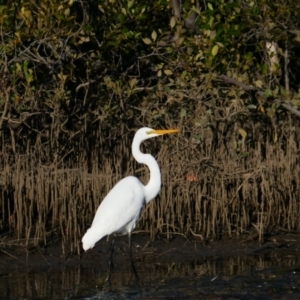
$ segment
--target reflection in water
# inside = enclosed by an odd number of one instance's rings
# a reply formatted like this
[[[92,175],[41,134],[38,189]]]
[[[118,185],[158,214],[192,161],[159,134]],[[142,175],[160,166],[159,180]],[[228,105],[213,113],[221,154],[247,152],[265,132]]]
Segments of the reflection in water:
[[[97,271],[97,266],[90,268],[80,266],[74,267],[66,267],[60,270],[49,270],[37,272],[29,272],[23,271],[0,275],[0,299],[74,299],[125,299],[167,299],[171,298],[186,299],[202,298],[223,299],[272,299],[276,298],[285,299],[300,299],[300,258],[295,255],[277,256],[256,255],[258,256],[233,257],[201,262],[194,261],[189,263],[176,264],[171,262],[166,262],[162,264],[156,264],[152,262],[136,262],[140,280],[137,285],[130,269],[121,272],[116,269],[112,273],[110,286],[105,282],[106,274]]]

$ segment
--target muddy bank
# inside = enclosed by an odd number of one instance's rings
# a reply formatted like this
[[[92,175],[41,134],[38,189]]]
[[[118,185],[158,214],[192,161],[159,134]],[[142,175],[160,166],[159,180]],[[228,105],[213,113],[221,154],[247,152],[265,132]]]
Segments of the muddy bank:
[[[149,236],[137,234],[133,235],[133,256],[135,261],[138,266],[142,266],[144,262],[152,262],[158,266],[167,261],[175,264],[184,263],[198,263],[210,259],[219,259],[240,256],[249,256],[262,255],[271,256],[275,259],[283,259],[286,257],[296,256],[300,249],[300,234],[292,234],[270,235],[262,244],[255,240],[255,236],[251,237],[247,236],[237,239],[224,239],[220,241],[208,241],[204,242],[196,239],[189,240],[182,237],[176,237],[171,241],[167,241],[162,238],[158,238],[151,242]],[[94,249],[80,255],[63,255],[59,244],[46,248],[39,248],[37,247],[29,249],[19,246],[9,246],[2,245],[0,249],[0,275],[22,270],[35,271],[46,269],[56,269],[65,266],[82,266],[83,268],[96,267],[105,272],[108,268],[110,242],[104,239],[98,243]],[[128,269],[129,264],[127,236],[116,238],[114,257],[114,266],[119,270]]]

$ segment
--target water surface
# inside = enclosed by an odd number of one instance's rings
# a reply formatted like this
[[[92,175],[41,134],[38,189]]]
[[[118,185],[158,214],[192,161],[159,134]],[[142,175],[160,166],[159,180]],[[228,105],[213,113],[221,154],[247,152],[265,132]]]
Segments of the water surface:
[[[100,271],[96,264],[88,267],[79,264],[71,267],[62,267],[54,270],[50,268],[38,271],[20,270],[2,274],[0,278],[0,299],[300,299],[300,263],[297,255],[284,254],[277,256],[263,254],[252,256],[235,256],[231,257],[179,263],[168,261],[158,263],[154,260],[150,261],[139,261],[135,263],[140,279],[137,283],[130,269],[129,264],[125,266],[116,265],[112,273],[110,284],[106,281],[107,272]]]

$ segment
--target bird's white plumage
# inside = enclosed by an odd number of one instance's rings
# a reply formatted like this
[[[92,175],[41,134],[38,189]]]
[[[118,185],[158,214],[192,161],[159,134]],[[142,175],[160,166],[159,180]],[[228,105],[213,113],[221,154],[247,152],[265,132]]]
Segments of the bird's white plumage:
[[[83,248],[85,251],[94,247],[95,243],[103,237],[114,233],[121,234],[130,233],[134,229],[141,210],[145,202],[148,202],[154,198],[159,192],[161,184],[161,176],[159,167],[154,157],[149,154],[143,154],[140,150],[140,145],[142,141],[163,134],[177,132],[177,130],[155,130],[145,127],[138,130],[135,135],[132,145],[132,153],[134,157],[138,162],[146,164],[150,171],[150,178],[149,182],[145,187],[136,177],[130,176],[125,178],[118,182],[101,203],[97,211],[91,226],[82,238]]]
[[[102,202],[95,216],[93,221],[92,226],[106,226],[107,235],[117,231],[121,228],[125,226],[132,221],[132,216],[136,216],[139,212],[144,202],[144,187],[136,177],[130,176],[123,179],[113,188]],[[122,201],[118,200],[122,198]],[[126,214],[123,213],[126,211]]]

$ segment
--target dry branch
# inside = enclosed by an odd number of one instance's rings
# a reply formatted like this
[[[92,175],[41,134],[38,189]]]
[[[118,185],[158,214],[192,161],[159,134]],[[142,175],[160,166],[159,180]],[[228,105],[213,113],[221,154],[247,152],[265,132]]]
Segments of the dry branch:
[[[178,0],[170,0],[170,5],[173,10],[174,15],[178,20],[182,20],[181,19],[180,4]]]

